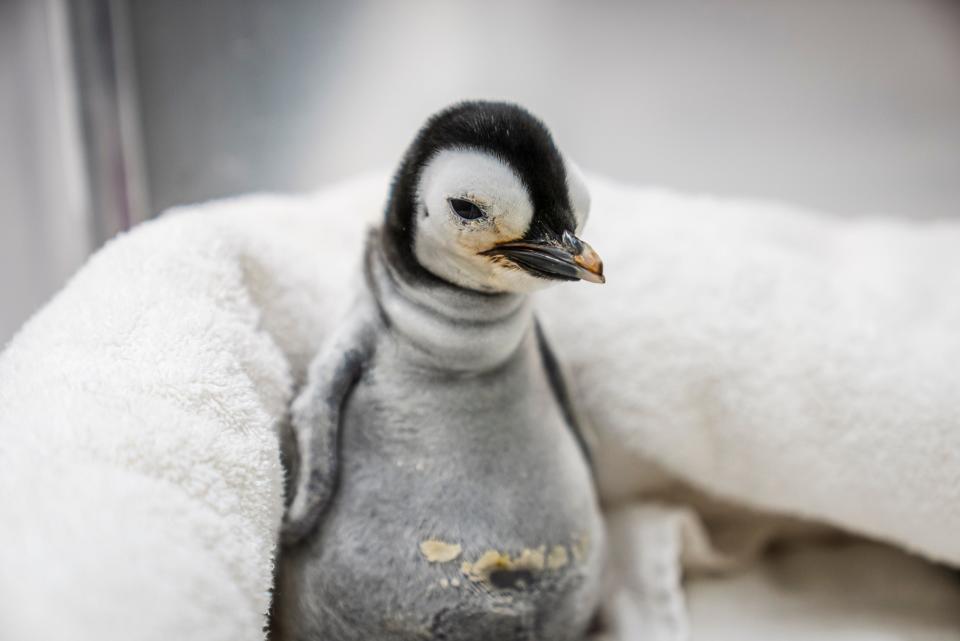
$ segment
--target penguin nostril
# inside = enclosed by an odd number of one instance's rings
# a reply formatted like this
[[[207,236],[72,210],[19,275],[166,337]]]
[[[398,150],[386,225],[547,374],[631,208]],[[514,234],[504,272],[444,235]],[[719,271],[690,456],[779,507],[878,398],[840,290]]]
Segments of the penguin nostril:
[[[562,237],[562,241],[568,248],[572,249],[574,254],[581,254],[583,251],[582,241],[570,232],[568,231],[564,231]]]
[[[521,589],[532,584],[534,579],[534,574],[530,570],[522,569],[516,569],[512,570],[504,569],[499,569],[490,572],[489,578],[490,584],[499,589]]]

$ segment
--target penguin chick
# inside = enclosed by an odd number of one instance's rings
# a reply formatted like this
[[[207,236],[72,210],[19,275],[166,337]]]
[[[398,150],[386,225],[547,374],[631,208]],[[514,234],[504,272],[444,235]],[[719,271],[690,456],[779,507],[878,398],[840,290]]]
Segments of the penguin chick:
[[[393,182],[383,227],[369,236],[364,263],[365,285],[349,315],[311,365],[307,384],[292,409],[292,439],[298,452],[282,534],[283,541],[273,624],[279,638],[290,640],[371,641],[445,640],[450,641],[573,641],[583,637],[597,607],[605,555],[603,527],[584,439],[556,360],[531,310],[527,293],[558,281],[604,282],[602,263],[592,248],[578,237],[588,214],[589,197],[577,169],[561,155],[544,125],[522,108],[506,103],[464,102],[430,117],[407,151]]]

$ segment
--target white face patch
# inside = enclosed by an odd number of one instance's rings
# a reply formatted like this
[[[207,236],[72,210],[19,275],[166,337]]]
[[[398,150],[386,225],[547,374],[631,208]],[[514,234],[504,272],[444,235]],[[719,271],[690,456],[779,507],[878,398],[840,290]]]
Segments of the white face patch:
[[[471,148],[441,150],[423,168],[418,186],[414,252],[421,265],[439,277],[466,288],[488,292],[508,292],[523,293],[549,286],[553,281],[537,277],[511,264],[482,254],[498,244],[522,239],[529,227],[534,214],[532,201],[526,188],[511,166],[493,154]],[[581,232],[589,214],[590,198],[582,173],[574,163],[564,158],[568,197],[576,222],[576,234]],[[459,215],[451,204],[453,199],[471,202],[484,214],[478,217]]]
[[[533,218],[533,206],[526,188],[510,166],[493,155],[473,149],[448,149],[440,152],[425,166],[420,177],[414,250],[419,263],[436,275],[461,286],[480,291],[526,292],[548,285],[549,281],[534,277],[524,271],[500,263],[481,253],[500,243],[521,239]],[[450,199],[467,200],[481,209],[484,215],[473,220],[463,218],[456,213],[450,203]]]

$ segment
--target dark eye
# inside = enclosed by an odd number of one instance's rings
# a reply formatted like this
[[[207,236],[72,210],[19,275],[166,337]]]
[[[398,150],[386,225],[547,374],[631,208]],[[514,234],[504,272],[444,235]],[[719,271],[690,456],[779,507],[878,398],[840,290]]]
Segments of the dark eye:
[[[467,200],[451,198],[449,202],[455,213],[460,217],[467,220],[473,220],[484,216],[484,212],[475,204]]]

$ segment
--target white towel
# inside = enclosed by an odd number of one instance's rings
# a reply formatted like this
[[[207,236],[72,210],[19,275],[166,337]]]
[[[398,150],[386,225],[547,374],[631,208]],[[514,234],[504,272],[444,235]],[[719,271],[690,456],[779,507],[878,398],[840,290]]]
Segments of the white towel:
[[[262,640],[272,581],[276,533],[283,508],[276,428],[293,393],[293,383],[329,329],[352,278],[332,278],[330,264],[349,272],[363,233],[362,212],[376,210],[383,195],[369,182],[307,198],[253,197],[204,205],[169,214],[111,242],[17,335],[0,359],[0,640]]]
[[[621,188],[594,180],[594,215],[585,234],[605,259],[608,284],[601,288],[565,287],[542,297],[542,318],[575,375],[586,411],[618,458],[653,461],[675,476],[716,494],[756,507],[811,517],[892,542],[935,559],[960,565],[960,222],[920,223],[880,218],[852,221],[765,203],[698,198],[654,190]],[[604,481],[608,497],[648,487],[652,480],[624,478],[622,466],[612,465]]]
[[[379,217],[387,181],[380,174],[305,197],[254,196],[200,205],[170,213],[109,244],[17,335],[0,360],[0,639],[167,640],[262,639],[271,583],[276,532],[282,505],[276,431],[305,366],[332,326],[354,283],[365,225]],[[593,182],[594,212],[585,235],[607,261],[608,286],[563,285],[540,297],[541,314],[559,353],[577,375],[574,382],[603,444],[599,462],[608,501],[657,491],[675,478],[743,504],[836,524],[954,564],[960,563],[960,426],[958,420],[960,341],[960,226],[873,221],[850,223],[764,204],[711,200]],[[659,559],[656,590],[635,589],[649,567],[643,559],[607,602],[624,640],[642,626],[682,639],[690,628],[680,582],[681,564],[692,554],[706,564],[725,564],[688,508],[646,508],[614,528],[617,553]],[[672,624],[655,624],[658,598]],[[937,587],[945,605],[956,597]]]

